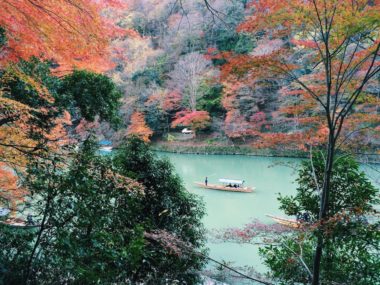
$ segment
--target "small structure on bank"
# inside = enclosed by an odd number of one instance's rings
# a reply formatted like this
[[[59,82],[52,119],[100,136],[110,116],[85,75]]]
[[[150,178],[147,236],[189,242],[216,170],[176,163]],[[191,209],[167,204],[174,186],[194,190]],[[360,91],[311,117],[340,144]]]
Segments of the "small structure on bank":
[[[102,152],[111,152],[113,148],[112,146],[112,142],[108,140],[101,140],[99,143],[100,146],[99,150]]]
[[[186,128],[185,128],[181,131],[183,135],[184,134],[194,134],[194,131],[190,129]]]

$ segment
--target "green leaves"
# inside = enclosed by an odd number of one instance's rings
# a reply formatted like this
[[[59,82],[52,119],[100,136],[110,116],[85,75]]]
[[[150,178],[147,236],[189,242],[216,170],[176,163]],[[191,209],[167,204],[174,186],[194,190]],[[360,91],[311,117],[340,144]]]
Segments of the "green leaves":
[[[151,232],[158,230],[164,230],[175,236],[183,242],[190,244],[195,252],[204,250],[204,229],[201,222],[204,212],[203,203],[196,197],[185,190],[180,179],[169,161],[164,159],[158,159],[149,149],[147,144],[137,138],[133,137],[120,146],[113,161],[118,170],[122,174],[132,177],[145,186],[145,193],[142,203],[143,207],[142,212],[146,232]],[[159,273],[155,280],[163,280],[165,276],[170,279],[185,281],[189,284],[195,284],[198,279],[197,271],[201,269],[204,263],[204,259],[195,253],[183,253],[182,256],[173,255],[159,244],[148,243],[144,251],[145,264],[140,265],[139,274],[141,278]]]
[[[198,100],[197,105],[197,110],[202,110],[206,111],[212,116],[220,116],[225,114],[225,111],[223,107],[221,102],[222,96],[223,87],[221,84],[211,85],[206,84],[208,83],[203,83],[200,87],[200,92],[204,95]]]
[[[329,204],[329,216],[332,216],[342,211],[358,211],[365,213],[371,210],[374,204],[378,202],[377,195],[378,191],[370,182],[366,177],[364,172],[359,169],[359,164],[351,157],[347,155],[340,155],[336,157],[333,166],[333,170],[331,180],[331,194]],[[313,155],[313,165],[308,161],[303,162],[297,181],[299,185],[295,199],[296,203],[300,206],[300,211],[309,211],[316,220],[319,212],[318,207],[319,202],[318,187],[321,188],[324,174],[324,161],[322,152],[315,152]]]
[[[114,159],[108,156],[99,156],[97,152],[98,146],[94,141],[88,140],[84,142],[80,150],[68,159],[53,156],[46,160],[34,160],[28,167],[27,187],[34,193],[31,210],[37,223],[44,225],[36,231],[11,231],[0,224],[0,241],[4,248],[0,253],[0,284],[20,284],[30,263],[29,283],[34,284],[109,284],[130,282],[153,282],[159,284],[167,279],[172,280],[176,279],[194,285],[198,280],[198,273],[205,262],[195,251],[204,250],[204,232],[201,221],[204,211],[201,202],[185,190],[179,177],[174,173],[172,165],[166,160],[158,160],[144,143],[135,138],[126,142]],[[146,238],[146,233],[164,231],[192,248],[194,252],[188,249],[178,256],[161,244]],[[36,246],[38,254],[31,254]]]
[[[295,215],[306,212],[310,214],[312,224],[301,231],[297,231],[290,235],[284,235],[277,240],[275,244],[263,247],[260,252],[271,271],[272,277],[284,284],[307,283],[309,278],[307,268],[311,271],[313,264],[314,249],[319,235],[324,235],[324,249],[322,257],[321,276],[324,284],[341,283],[367,285],[376,284],[380,282],[379,276],[372,272],[377,272],[380,267],[380,260],[378,254],[380,247],[379,221],[371,219],[374,205],[379,203],[378,191],[359,168],[359,164],[349,155],[340,154],[335,158],[331,180],[331,188],[328,212],[328,219],[319,222],[319,191],[322,184],[324,172],[324,156],[322,152],[313,152],[313,161],[306,160],[302,163],[297,181],[299,185],[295,196],[279,196],[280,208],[288,215]]]
[[[120,106],[119,100],[122,96],[121,92],[117,89],[115,84],[106,76],[82,70],[77,70],[63,79],[62,87],[59,92],[67,97],[65,104],[73,112],[79,111],[81,117],[89,121],[94,121],[97,115],[99,119],[108,121],[115,126],[119,124],[118,110]]]
[[[1,25],[0,27],[0,48],[6,45],[7,42],[6,31]]]

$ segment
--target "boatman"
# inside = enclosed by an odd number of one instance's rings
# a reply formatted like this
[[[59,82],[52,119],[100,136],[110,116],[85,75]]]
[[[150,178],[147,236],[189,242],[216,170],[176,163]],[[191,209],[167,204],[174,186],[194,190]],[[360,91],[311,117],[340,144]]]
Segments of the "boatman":
[[[205,180],[205,184],[207,187],[208,182],[208,178],[206,176]]]
[[[33,218],[31,214],[28,214],[27,217],[27,225],[34,225],[35,224],[33,220]]]

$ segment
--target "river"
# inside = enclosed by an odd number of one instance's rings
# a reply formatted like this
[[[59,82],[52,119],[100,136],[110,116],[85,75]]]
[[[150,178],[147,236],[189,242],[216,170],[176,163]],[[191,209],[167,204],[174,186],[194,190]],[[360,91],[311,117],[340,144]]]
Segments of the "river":
[[[270,223],[271,221],[265,214],[283,215],[278,208],[279,204],[277,200],[278,193],[285,194],[294,194],[296,186],[295,182],[296,174],[294,168],[300,163],[300,159],[225,155],[200,155],[161,153],[158,155],[168,157],[181,177],[188,191],[202,197],[206,207],[206,215],[203,222],[208,230],[242,226],[254,219]],[[217,260],[231,262],[235,266],[241,266],[250,265],[260,272],[265,271],[265,267],[262,263],[258,254],[258,246],[254,245],[229,243],[216,243],[208,242],[209,256]],[[207,175],[209,183],[217,183],[219,178],[243,179],[247,185],[257,187],[253,193],[235,193],[198,188],[194,185],[195,181],[203,182]]]
[[[227,155],[200,155],[165,153],[158,153],[159,156],[169,158],[186,186],[187,190],[202,197],[206,207],[206,215],[203,221],[205,226],[208,230],[242,226],[254,219],[267,223],[273,223],[265,214],[285,216],[278,208],[279,204],[277,200],[278,192],[284,195],[295,194],[297,185],[295,181],[297,174],[295,168],[300,165],[301,159],[291,158]],[[208,244],[210,257],[220,261],[229,261],[234,266],[252,266],[259,272],[264,273],[266,269],[258,253],[258,245],[240,244],[226,242],[216,243],[209,241]],[[256,187],[254,193],[235,193],[199,188],[194,185],[195,181],[203,182],[207,175],[209,183],[217,183],[219,178],[241,179],[246,181],[246,185]],[[372,182],[379,177],[380,165],[362,165],[361,167],[367,174]]]

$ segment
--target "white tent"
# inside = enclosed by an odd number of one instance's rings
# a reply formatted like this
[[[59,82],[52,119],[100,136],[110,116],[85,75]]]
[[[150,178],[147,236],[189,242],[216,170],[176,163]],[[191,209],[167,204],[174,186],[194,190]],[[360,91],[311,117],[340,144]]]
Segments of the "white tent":
[[[223,179],[219,179],[219,182],[227,184],[233,184],[242,185],[244,182],[244,180],[227,179],[222,178]]]

